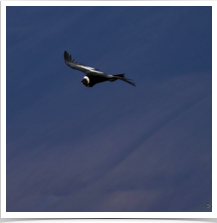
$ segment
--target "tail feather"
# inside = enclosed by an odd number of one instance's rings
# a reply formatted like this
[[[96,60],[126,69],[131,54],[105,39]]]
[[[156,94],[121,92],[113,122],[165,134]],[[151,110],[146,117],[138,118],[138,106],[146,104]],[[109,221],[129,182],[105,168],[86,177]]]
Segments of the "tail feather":
[[[126,82],[134,86],[136,86],[132,79],[125,78],[125,74],[115,74],[117,75],[113,75],[113,77],[117,77],[116,78]]]

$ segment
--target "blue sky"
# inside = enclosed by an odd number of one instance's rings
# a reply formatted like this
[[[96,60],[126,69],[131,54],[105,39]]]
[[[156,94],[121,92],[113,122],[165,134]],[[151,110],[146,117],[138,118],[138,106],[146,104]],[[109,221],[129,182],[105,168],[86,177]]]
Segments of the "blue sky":
[[[6,210],[16,212],[65,212],[99,212],[103,211],[126,212],[210,212],[212,208],[206,208],[205,203],[212,203],[212,46],[212,7],[6,7],[6,56],[7,132],[7,195]],[[120,81],[97,84],[92,89],[79,84],[85,74],[69,68],[64,62],[63,53],[66,49],[77,61],[111,74],[125,73],[126,77],[135,80],[136,87]]]

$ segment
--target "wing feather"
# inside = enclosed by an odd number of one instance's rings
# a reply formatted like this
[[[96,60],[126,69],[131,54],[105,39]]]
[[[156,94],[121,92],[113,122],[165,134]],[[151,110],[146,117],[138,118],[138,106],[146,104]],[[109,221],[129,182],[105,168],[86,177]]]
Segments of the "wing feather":
[[[133,80],[131,79],[125,78],[125,74],[115,74],[117,75],[113,75],[111,76],[126,82],[134,86],[136,86]]]
[[[86,74],[90,73],[91,72],[99,72],[98,69],[92,67],[86,66],[83,64],[79,63],[76,61],[74,60],[76,59],[72,59],[70,54],[66,51],[64,53],[64,59],[66,64],[73,69],[79,70],[85,73]],[[102,73],[101,71],[100,73]]]

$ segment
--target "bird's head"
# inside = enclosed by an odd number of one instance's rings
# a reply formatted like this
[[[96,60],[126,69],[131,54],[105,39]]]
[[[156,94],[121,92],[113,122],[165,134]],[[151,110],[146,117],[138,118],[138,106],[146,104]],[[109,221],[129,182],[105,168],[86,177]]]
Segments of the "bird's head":
[[[89,87],[90,80],[88,80],[90,79],[86,76],[85,75],[81,82],[83,84],[88,87]]]

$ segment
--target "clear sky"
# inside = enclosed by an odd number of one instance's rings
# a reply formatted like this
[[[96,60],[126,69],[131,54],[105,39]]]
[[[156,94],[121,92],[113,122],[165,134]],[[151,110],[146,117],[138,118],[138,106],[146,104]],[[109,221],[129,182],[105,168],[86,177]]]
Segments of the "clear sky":
[[[212,52],[212,7],[206,7],[10,7],[6,8],[6,71],[7,77],[6,81],[7,153],[7,197],[6,210],[16,212],[66,212],[108,212],[210,212],[213,208],[207,208],[206,203],[212,203]],[[125,73],[126,77],[135,80],[136,88],[122,81],[100,83],[91,88],[84,87],[80,82],[85,74],[70,68],[64,63],[63,54],[66,49],[77,62],[97,68],[106,73],[113,74]]]

